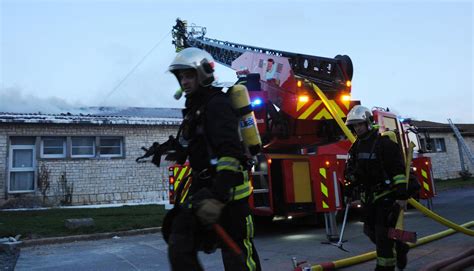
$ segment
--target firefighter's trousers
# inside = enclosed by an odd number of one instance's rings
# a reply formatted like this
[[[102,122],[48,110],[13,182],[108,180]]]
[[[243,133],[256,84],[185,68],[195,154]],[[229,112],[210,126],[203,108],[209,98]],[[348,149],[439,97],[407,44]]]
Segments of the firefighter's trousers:
[[[394,228],[400,211],[395,204],[395,199],[390,197],[385,197],[365,206],[364,232],[376,246],[377,264],[375,270],[378,271],[390,271],[395,270],[396,260],[396,256],[393,249],[402,252],[406,254],[408,252],[407,245],[401,242],[392,240],[393,239],[388,238],[388,228]]]
[[[253,243],[254,230],[253,221],[248,204],[248,198],[228,203],[223,210],[219,223],[241,249],[244,255],[244,260],[240,259],[230,251],[226,245],[220,243],[218,238],[211,228],[201,225],[190,208],[183,208],[173,221],[168,247],[168,256],[173,271],[192,270],[203,270],[203,269],[196,254],[201,250],[211,253],[217,246],[221,247],[222,257],[226,271],[248,271],[261,270],[258,254]]]

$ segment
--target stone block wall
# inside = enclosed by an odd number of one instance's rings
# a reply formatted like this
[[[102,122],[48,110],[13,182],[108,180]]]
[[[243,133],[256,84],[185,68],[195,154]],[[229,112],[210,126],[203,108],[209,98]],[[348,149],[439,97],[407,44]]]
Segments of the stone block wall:
[[[144,154],[141,146],[150,147],[155,140],[161,143],[167,140],[169,135],[176,135],[178,126],[136,126],[112,125],[106,126],[90,125],[16,124],[1,124],[0,129],[0,205],[14,195],[8,193],[6,185],[8,166],[8,138],[14,136],[118,136],[123,137],[124,151],[124,158],[40,158],[39,153],[40,148],[36,145],[37,151],[36,166],[38,170],[43,163],[50,172],[50,179],[51,187],[48,192],[48,199],[60,200],[63,194],[59,182],[61,175],[65,174],[68,184],[73,185],[72,205],[93,204],[120,203],[153,202],[168,200],[168,162],[163,162],[160,169],[151,163],[136,163],[135,159]],[[36,190],[35,195],[41,196],[40,192]]]
[[[427,153],[423,154],[431,158],[434,178],[439,179],[447,179],[458,178],[460,177],[459,173],[461,170],[461,164],[458,144],[456,138],[453,133],[438,133],[430,132],[430,138],[444,138],[445,143],[446,147],[446,152]],[[474,154],[474,137],[464,137],[464,140],[469,148]],[[465,163],[469,168],[470,172],[474,174],[474,165],[469,165],[469,160],[467,156],[463,150],[464,159]],[[420,138],[423,138],[422,134]]]

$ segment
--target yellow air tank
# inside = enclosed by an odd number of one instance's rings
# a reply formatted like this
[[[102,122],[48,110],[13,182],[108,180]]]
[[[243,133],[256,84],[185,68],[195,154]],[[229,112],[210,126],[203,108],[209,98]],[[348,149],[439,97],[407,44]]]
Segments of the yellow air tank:
[[[228,93],[230,97],[233,108],[237,110],[240,120],[240,133],[245,147],[252,156],[258,154],[261,150],[261,146],[262,144],[257,125],[255,117],[251,104],[249,95],[246,86],[237,84],[233,86],[229,89]]]

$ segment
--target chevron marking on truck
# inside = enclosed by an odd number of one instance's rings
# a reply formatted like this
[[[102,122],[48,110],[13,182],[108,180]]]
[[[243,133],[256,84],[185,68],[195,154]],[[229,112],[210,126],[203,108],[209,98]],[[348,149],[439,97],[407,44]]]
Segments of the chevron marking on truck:
[[[323,177],[321,183],[321,191],[323,195],[324,195],[327,200],[328,196],[328,189],[326,183],[326,169],[324,168],[320,168],[319,171],[321,176]],[[328,204],[323,200],[322,199],[322,204],[324,209],[325,209],[329,208]]]
[[[191,173],[191,168],[187,166],[182,166],[184,167],[175,167],[174,169],[175,183],[174,181],[175,190],[175,192],[179,184],[183,179],[185,177]]]
[[[424,180],[427,180],[428,178],[427,172],[423,169],[421,169],[421,173],[424,178],[423,182],[423,186],[426,191],[430,191],[430,187],[428,183]]]
[[[333,118],[325,106],[323,105],[321,100],[316,100],[311,103],[310,101],[306,102],[297,102],[297,112],[302,111],[302,112],[298,117],[298,119],[311,119],[315,120],[328,119],[333,119]],[[343,101],[339,103],[335,100],[330,100],[330,102],[337,112],[341,117],[345,117],[349,110],[350,105],[350,101]]]

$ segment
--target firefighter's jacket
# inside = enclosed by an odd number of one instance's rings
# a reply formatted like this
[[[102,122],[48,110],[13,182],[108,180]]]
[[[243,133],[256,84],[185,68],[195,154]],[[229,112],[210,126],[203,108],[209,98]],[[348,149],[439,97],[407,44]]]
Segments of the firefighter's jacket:
[[[202,187],[210,188],[213,197],[223,202],[242,199],[250,195],[251,191],[247,173],[242,166],[245,156],[239,136],[239,121],[237,113],[232,107],[230,99],[220,88],[209,87],[200,89],[187,98],[183,115],[183,122],[180,129],[182,138],[188,143],[187,150],[190,165],[193,171],[193,181],[189,192],[190,196],[197,193]]]
[[[401,150],[397,144],[389,139],[389,137],[379,135],[376,130],[372,130],[365,135],[357,139],[352,146],[349,152],[349,158],[346,165],[346,179],[353,180],[349,188],[357,187],[365,194],[361,199],[367,203],[371,203],[385,196],[391,196],[397,199],[403,200],[408,198],[407,191],[407,181],[405,175],[405,165]]]

